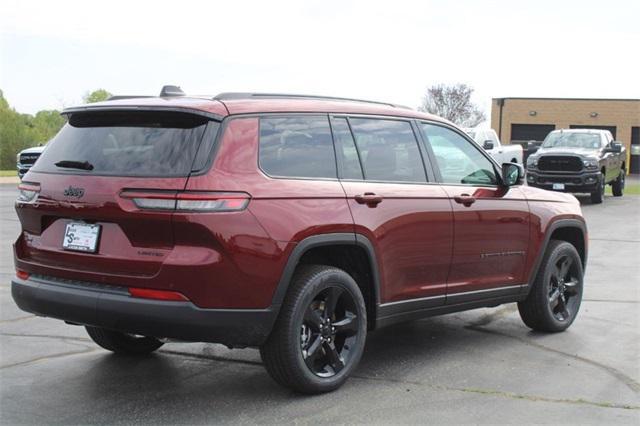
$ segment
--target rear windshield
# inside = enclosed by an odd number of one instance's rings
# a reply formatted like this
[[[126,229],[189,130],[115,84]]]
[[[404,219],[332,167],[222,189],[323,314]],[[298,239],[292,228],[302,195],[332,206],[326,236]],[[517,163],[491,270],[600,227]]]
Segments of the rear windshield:
[[[69,121],[49,144],[33,168],[33,171],[98,175],[175,177],[186,176],[190,173],[209,120],[205,117],[186,113],[168,112],[93,112],[72,114]],[[207,132],[208,136],[216,133]],[[219,126],[215,121],[212,125]]]

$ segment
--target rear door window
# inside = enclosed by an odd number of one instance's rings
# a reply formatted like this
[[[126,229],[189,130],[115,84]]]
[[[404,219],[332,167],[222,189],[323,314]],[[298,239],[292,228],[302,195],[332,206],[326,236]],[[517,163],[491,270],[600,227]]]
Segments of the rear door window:
[[[400,182],[423,182],[427,180],[423,163],[415,135],[409,122],[398,120],[357,118],[348,118],[350,123],[364,171],[365,180]]]
[[[214,127],[213,131],[207,132],[208,137],[215,137],[219,124],[201,116],[187,113],[149,111],[109,112],[74,113],[67,123],[49,144],[33,168],[36,172],[48,172],[101,175],[156,177],[186,177],[191,172],[195,157],[209,123]]]
[[[315,116],[299,115],[301,116],[277,117],[264,117],[260,119],[259,161],[261,169],[269,176],[280,177],[321,178],[337,178],[335,155],[329,122],[327,116]]]

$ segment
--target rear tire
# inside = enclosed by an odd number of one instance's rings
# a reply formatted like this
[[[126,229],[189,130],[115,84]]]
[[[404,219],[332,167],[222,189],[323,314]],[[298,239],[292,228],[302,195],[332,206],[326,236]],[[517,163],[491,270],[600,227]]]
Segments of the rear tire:
[[[334,267],[318,265],[302,265],[296,271],[273,330],[267,341],[259,350],[266,369],[273,379],[281,385],[302,393],[314,394],[332,391],[340,387],[357,366],[362,355],[365,343],[367,327],[366,309],[362,293],[353,278],[344,271]]]
[[[591,200],[593,204],[598,204],[602,203],[604,199],[605,185],[605,177],[604,173],[601,173],[597,188],[591,194]]]
[[[86,331],[94,342],[103,348],[118,354],[133,355],[146,355],[160,348],[164,344],[159,340],[152,337],[136,336],[123,333],[102,328],[86,326]]]
[[[622,168],[618,177],[612,184],[612,192],[613,196],[618,197],[623,196],[624,189],[625,185],[625,181],[626,171]]]
[[[577,316],[581,302],[583,291],[583,269],[581,259],[575,247],[566,241],[552,240],[549,244],[545,253],[539,270],[533,285],[526,299],[518,304],[518,309],[523,322],[533,330],[547,332],[558,332],[563,331],[569,327]]]

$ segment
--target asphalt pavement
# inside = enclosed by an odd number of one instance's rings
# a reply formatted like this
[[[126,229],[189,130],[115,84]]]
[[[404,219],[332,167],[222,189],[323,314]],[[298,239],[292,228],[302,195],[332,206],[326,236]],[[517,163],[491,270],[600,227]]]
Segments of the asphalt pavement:
[[[276,385],[263,369],[256,349],[229,350],[220,345],[168,343],[152,356],[137,359],[116,356],[95,346],[82,328],[51,319],[39,318],[18,310],[10,296],[10,279],[14,272],[11,245],[21,229],[13,208],[15,185],[0,185],[0,424],[109,424],[296,423],[300,424],[405,423],[625,423],[640,425],[640,196],[607,197],[603,205],[593,205],[586,199],[581,200],[589,228],[590,250],[585,285],[585,295],[579,316],[567,332],[556,334],[535,333],[522,325],[515,304],[448,315],[394,326],[370,333],[361,364],[352,378],[339,391],[319,396],[301,396]]]

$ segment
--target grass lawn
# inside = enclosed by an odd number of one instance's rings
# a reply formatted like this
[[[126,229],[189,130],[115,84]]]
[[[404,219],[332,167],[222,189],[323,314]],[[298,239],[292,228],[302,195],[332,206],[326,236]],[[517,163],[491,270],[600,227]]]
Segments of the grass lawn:
[[[17,176],[17,172],[14,168],[14,170],[0,170],[0,177],[8,177]]]

